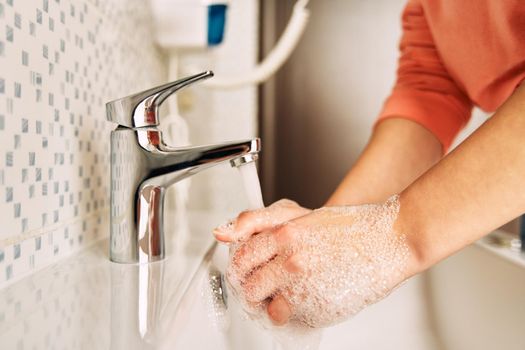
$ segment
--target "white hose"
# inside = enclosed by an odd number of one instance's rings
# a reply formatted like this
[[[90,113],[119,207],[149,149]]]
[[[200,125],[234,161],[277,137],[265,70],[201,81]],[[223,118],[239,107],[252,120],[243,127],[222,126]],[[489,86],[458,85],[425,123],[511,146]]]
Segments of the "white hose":
[[[306,27],[310,13],[306,7],[309,0],[299,0],[294,4],[293,12],[287,25],[277,44],[262,62],[261,62],[251,71],[233,76],[218,76],[205,82],[203,85],[213,88],[219,88],[226,89],[237,88],[248,85],[258,84],[267,80],[284,64],[296,47]]]

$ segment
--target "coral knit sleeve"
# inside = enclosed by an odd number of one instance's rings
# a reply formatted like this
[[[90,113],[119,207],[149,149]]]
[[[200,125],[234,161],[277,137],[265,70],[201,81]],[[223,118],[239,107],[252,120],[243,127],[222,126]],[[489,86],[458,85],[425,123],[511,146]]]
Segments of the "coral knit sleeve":
[[[400,55],[397,73],[397,80],[391,94],[387,99],[379,116],[378,123],[389,118],[402,118],[411,120],[423,126],[435,135],[442,145],[444,152],[449,148],[455,137],[461,129],[469,120],[472,109],[472,103],[461,87],[452,79],[442,62],[433,40],[422,6],[418,1],[409,1],[403,12],[402,19],[402,26],[403,32],[400,44]]]

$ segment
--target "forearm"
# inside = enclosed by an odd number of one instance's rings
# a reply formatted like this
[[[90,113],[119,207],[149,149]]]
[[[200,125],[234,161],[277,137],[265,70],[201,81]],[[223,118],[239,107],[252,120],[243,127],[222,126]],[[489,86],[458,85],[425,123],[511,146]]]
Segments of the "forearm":
[[[380,123],[376,128],[368,145],[356,163],[348,173],[326,204],[327,206],[344,205],[353,205],[382,202],[393,194],[400,192],[438,161],[441,157],[442,151],[441,145],[434,135],[418,124],[402,118],[391,118]]]
[[[525,211],[525,88],[521,87],[514,94],[495,115],[450,154],[406,189],[400,196],[401,209],[397,223],[397,229],[408,234],[408,239],[417,255],[418,264],[413,273],[423,270],[474,241]]]

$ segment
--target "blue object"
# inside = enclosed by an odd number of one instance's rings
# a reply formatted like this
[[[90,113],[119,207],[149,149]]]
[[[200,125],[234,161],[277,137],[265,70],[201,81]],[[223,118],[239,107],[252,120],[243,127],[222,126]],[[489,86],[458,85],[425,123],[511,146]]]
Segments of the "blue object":
[[[208,6],[208,46],[214,46],[219,44],[223,41],[226,17],[227,4],[213,4]]]

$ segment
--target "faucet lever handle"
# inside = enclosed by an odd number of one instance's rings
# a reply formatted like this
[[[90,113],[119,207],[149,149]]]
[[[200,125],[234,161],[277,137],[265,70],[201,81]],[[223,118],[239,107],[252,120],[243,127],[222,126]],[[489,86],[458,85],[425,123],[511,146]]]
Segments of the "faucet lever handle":
[[[206,71],[201,73],[159,86],[106,103],[106,114],[107,120],[129,128],[134,128],[148,126],[155,126],[159,125],[159,118],[158,111],[159,107],[167,97],[181,89],[198,81],[212,77],[213,71]]]

